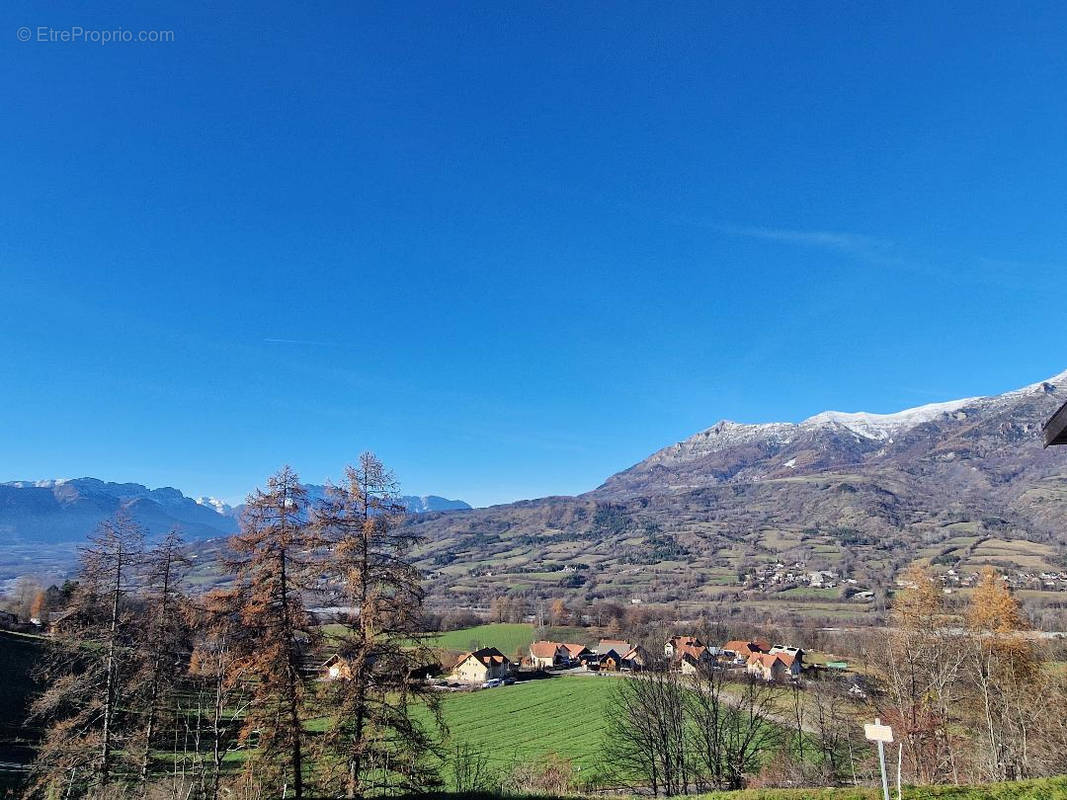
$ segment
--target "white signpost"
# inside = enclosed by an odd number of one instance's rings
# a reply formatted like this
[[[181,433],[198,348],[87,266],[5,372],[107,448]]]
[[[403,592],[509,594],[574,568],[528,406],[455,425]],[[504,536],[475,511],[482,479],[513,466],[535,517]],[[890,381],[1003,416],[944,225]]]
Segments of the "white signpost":
[[[874,724],[864,724],[864,730],[866,739],[877,743],[878,749],[884,800],[890,800],[885,762],[884,747],[886,743],[894,743],[892,727],[881,724],[880,718],[876,718]]]

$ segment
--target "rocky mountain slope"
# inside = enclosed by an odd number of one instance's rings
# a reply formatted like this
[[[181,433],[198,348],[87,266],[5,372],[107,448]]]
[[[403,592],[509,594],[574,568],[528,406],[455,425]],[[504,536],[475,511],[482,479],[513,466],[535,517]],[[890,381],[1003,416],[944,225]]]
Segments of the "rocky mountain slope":
[[[427,538],[425,563],[439,590],[475,598],[503,590],[547,591],[554,586],[570,587],[590,598],[598,595],[669,601],[717,598],[746,584],[760,563],[801,563],[803,569],[830,569],[861,584],[885,587],[899,568],[916,559],[968,569],[982,562],[1038,571],[1062,568],[1067,537],[1067,452],[1042,449],[1040,426],[1067,397],[1067,372],[1057,376],[999,396],[951,401],[892,414],[826,412],[799,423],[741,424],[725,421],[657,452],[578,498],[553,498],[441,516],[428,515],[414,522]],[[578,564],[576,573],[560,571]]]

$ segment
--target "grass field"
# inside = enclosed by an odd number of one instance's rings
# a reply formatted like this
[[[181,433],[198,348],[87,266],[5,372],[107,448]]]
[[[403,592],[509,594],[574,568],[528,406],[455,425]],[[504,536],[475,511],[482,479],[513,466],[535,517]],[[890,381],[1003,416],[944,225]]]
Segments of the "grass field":
[[[509,658],[514,659],[520,650],[526,655],[530,644],[537,638],[542,637],[553,641],[576,642],[594,648],[601,635],[602,629],[565,626],[550,626],[543,629],[540,634],[533,624],[526,623],[491,623],[428,635],[423,641],[429,646],[444,651],[468,651],[490,646],[495,647]],[[347,626],[337,623],[321,626],[327,640],[341,637],[345,632]]]
[[[492,623],[463,629],[441,633],[429,639],[427,644],[444,649],[464,651],[489,646],[495,647],[506,655],[511,656],[520,648],[527,648],[534,639],[534,625],[522,623]]]
[[[507,769],[516,764],[538,762],[552,753],[571,760],[583,782],[595,775],[606,727],[604,712],[617,678],[572,676],[525,682],[495,689],[451,695],[443,700],[442,708],[445,721],[449,729],[448,745],[465,744],[485,755],[494,768]]]
[[[445,650],[466,651],[488,646],[494,646],[509,657],[513,656],[518,648],[527,648],[534,639],[534,626],[526,623],[492,623],[430,635],[425,640],[427,645]],[[346,626],[338,623],[323,625],[323,631],[327,637],[338,637],[344,633]]]

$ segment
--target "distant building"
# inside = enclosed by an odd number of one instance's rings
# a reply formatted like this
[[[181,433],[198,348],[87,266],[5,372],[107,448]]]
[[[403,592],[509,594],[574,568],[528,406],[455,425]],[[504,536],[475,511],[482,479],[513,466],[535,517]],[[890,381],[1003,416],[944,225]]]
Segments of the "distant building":
[[[636,645],[622,655],[620,662],[620,667],[625,670],[640,671],[646,669],[650,664],[650,657],[647,651],[641,645]]]
[[[791,646],[774,644],[768,651],[769,654],[776,654],[780,653],[792,657],[802,668],[804,652],[799,648]]]
[[[734,660],[740,663],[745,663],[752,655],[765,652],[760,643],[752,641],[733,640],[726,643],[723,648],[724,653],[728,656],[732,656]]]
[[[687,652],[682,654],[678,660],[678,668],[682,675],[690,676],[699,674],[707,669],[707,664],[703,661],[698,659]]]
[[[73,609],[68,609],[56,614],[52,614],[50,618],[49,627],[49,632],[54,635],[62,633],[76,622],[76,618]]]
[[[564,645],[556,642],[542,640],[531,643],[529,650],[532,665],[540,669],[549,669],[570,664],[570,653]]]
[[[769,682],[785,682],[789,680],[799,678],[800,674],[800,665],[797,660],[785,653],[756,653],[749,657],[746,667],[748,674]]]
[[[608,652],[613,650],[619,655],[624,654],[633,649],[634,645],[623,640],[605,639],[601,639],[597,645],[596,652],[602,656]]]
[[[672,659],[676,657],[680,657],[681,653],[680,648],[704,647],[703,643],[697,637],[691,636],[673,636],[664,644],[664,655],[668,658]]]
[[[584,645],[571,643],[565,643],[562,645],[567,651],[569,663],[572,665],[589,663],[591,661],[596,662],[596,654]]]
[[[622,658],[614,649],[610,649],[605,653],[599,654],[599,669],[614,672],[620,670]]]
[[[451,674],[453,679],[461,683],[480,684],[495,678],[504,678],[511,675],[512,667],[511,662],[498,649],[491,647],[487,647],[464,654],[454,666]]]
[[[338,654],[334,654],[324,662],[320,670],[324,680],[350,680],[352,676],[351,666],[347,660]]]

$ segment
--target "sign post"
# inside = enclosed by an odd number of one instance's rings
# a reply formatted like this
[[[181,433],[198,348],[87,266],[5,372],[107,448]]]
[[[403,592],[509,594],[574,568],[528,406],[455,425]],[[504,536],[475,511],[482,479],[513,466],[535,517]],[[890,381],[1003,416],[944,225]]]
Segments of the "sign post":
[[[894,743],[892,728],[881,724],[880,718],[876,718],[874,724],[865,724],[864,729],[866,740],[877,742],[884,800],[890,800],[887,774],[886,770],[884,746],[888,743]]]

